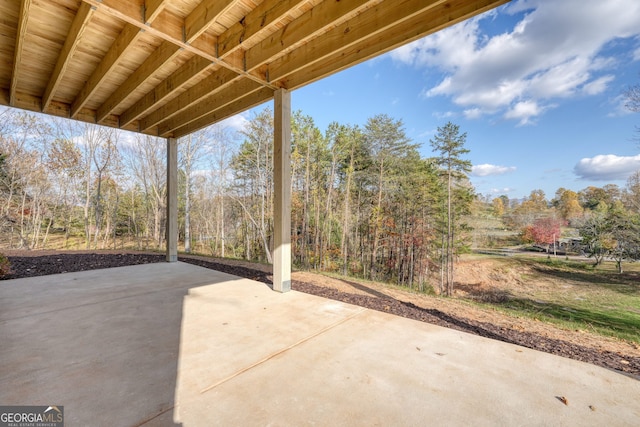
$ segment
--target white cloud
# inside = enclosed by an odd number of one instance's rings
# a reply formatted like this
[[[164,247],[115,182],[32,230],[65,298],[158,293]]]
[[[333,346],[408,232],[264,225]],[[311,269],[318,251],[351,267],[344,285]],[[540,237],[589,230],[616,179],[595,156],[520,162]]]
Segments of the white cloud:
[[[241,113],[234,116],[228,118],[220,122],[220,126],[230,128],[231,130],[238,131],[243,130],[248,122],[246,115],[248,113]]]
[[[479,108],[472,108],[464,110],[464,116],[468,119],[475,119],[480,118],[483,114],[481,109]]]
[[[472,168],[471,175],[479,177],[489,176],[494,175],[500,175],[511,172],[515,171],[517,167],[511,166],[503,166],[488,164],[483,164],[479,165],[474,165]]]
[[[515,191],[515,189],[509,187],[506,187],[502,188],[492,188],[490,191],[491,194],[506,194]]]
[[[574,173],[582,179],[607,181],[614,180],[624,180],[634,172],[640,169],[640,155],[634,156],[620,156],[609,154],[607,155],[598,155],[592,158],[583,158],[574,166]]]
[[[508,119],[516,119],[520,120],[519,125],[524,125],[531,124],[533,118],[538,116],[542,114],[545,110],[552,106],[543,107],[539,106],[537,102],[532,100],[528,100],[526,101],[522,101],[517,103],[503,115]]]
[[[475,117],[485,114],[499,114],[508,119],[518,120],[520,124],[527,124],[553,106],[554,100],[578,96],[589,96],[603,93],[615,78],[605,70],[614,68],[616,62],[602,53],[603,47],[617,39],[640,36],[640,2],[636,0],[603,1],[599,0],[567,0],[559,1],[537,0],[521,0],[439,32],[393,51],[390,56],[396,61],[418,67],[434,67],[444,72],[444,76],[438,83],[423,92],[427,97],[450,96],[454,103],[464,108],[465,114]],[[491,25],[490,21],[498,12],[516,16],[518,22],[501,34],[490,37],[483,33],[482,24]],[[640,58],[640,48],[633,53],[635,59]]]

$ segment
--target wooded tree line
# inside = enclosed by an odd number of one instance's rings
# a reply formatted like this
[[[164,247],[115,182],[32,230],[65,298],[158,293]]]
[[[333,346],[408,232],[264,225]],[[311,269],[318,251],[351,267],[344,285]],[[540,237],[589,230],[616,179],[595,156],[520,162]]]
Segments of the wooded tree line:
[[[453,281],[452,259],[468,244],[468,231],[463,222],[475,195],[466,175],[471,165],[463,159],[465,137],[453,123],[442,127],[432,142],[437,158],[421,158],[417,145],[407,138],[401,121],[385,115],[372,116],[363,127],[332,122],[325,131],[318,129],[312,118],[296,111],[292,118],[292,253],[294,264],[302,267],[334,271],[424,289],[429,283],[445,294],[450,292]],[[0,112],[0,181],[1,225],[6,247],[35,249],[48,247],[53,237],[62,238],[64,247],[160,249],[164,247],[166,196],[165,140],[131,134],[83,123],[55,119],[6,109]],[[253,116],[238,135],[224,128],[214,126],[179,140],[179,206],[180,238],[185,250],[270,262],[273,246],[273,119],[271,110],[265,109]]]
[[[542,190],[535,190],[522,200],[510,200],[506,195],[483,202],[491,205],[492,214],[502,219],[505,225],[513,230],[520,230],[520,243],[534,243],[549,247],[564,238],[575,238],[577,243],[574,251],[583,252],[593,257],[596,267],[607,257],[615,261],[621,273],[623,261],[632,261],[640,259],[640,169],[629,177],[625,186],[621,188],[614,184],[608,184],[601,187],[590,186],[577,192],[560,187],[549,201]]]

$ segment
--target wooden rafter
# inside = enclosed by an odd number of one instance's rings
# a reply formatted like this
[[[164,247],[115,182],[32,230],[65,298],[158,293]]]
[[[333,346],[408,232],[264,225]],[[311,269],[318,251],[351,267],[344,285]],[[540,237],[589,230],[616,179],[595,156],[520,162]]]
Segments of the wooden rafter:
[[[163,121],[168,119],[209,95],[214,91],[223,89],[225,86],[242,77],[235,73],[226,69],[222,69],[206,78],[197,85],[184,92],[170,103],[156,110],[144,118],[140,122],[140,129],[145,131]]]
[[[212,95],[207,97],[200,102],[186,109],[165,121],[159,126],[158,133],[161,136],[166,136],[171,133],[173,129],[183,126],[198,119],[212,111],[217,110],[231,103],[236,99],[244,94],[248,95],[262,88],[262,86],[256,82],[246,79],[237,79]]]
[[[22,63],[22,55],[24,47],[30,8],[31,4],[31,0],[23,0],[21,3],[18,21],[18,25],[17,29],[13,64],[13,68],[9,93],[9,103],[11,106],[15,106],[18,81],[20,76],[20,67]]]
[[[405,0],[395,3],[384,3],[375,8],[368,9],[356,17],[337,26],[328,31],[322,39],[318,38],[278,58],[269,65],[269,76],[275,82],[303,68],[311,67],[314,63],[324,61],[326,57],[330,56],[334,57],[341,52],[347,50],[351,47],[363,43],[381,33],[385,33],[390,27],[398,25],[402,27],[405,21],[417,15],[429,11],[428,17],[432,18],[442,13],[439,7],[446,4],[446,0]],[[425,21],[424,26],[431,26],[433,21]],[[308,59],[313,56],[313,60]]]
[[[250,41],[285,16],[291,9],[305,0],[290,0],[286,1],[276,0],[267,0],[258,7],[250,12],[244,20],[235,24],[218,37],[218,51],[220,59],[226,59],[240,49],[243,42]],[[151,92],[146,95],[123,113],[120,117],[121,126],[128,125],[180,89],[186,84],[197,77],[203,71],[214,64],[199,56],[195,56],[160,84]],[[150,119],[140,126],[147,130],[158,123]],[[172,114],[177,112],[172,110]]]
[[[292,90],[502,4],[509,0],[120,0],[0,0],[0,56],[0,104],[151,134],[169,137],[180,137],[272,98],[275,90]],[[102,34],[118,34],[107,40]]]
[[[211,62],[198,56],[194,56],[142,98],[120,115],[120,122],[123,127],[130,124],[141,116],[147,114],[158,104],[196,78],[202,72],[211,66]]]
[[[69,32],[57,61],[53,72],[50,78],[42,99],[42,110],[46,112],[58,87],[63,77],[72,57],[76,50],[82,37],[82,35],[95,11],[95,8],[85,3],[82,3],[73,21]]]
[[[185,19],[185,39],[189,42],[195,40],[221,15],[237,2],[237,0],[204,0]]]
[[[270,36],[260,43],[247,51],[245,55],[246,66],[247,70],[253,70],[276,56],[281,55],[307,41],[319,32],[330,26],[336,25],[336,21],[339,16],[343,21],[358,13],[359,9],[369,4],[368,0],[353,0],[351,1],[334,1],[321,3],[307,12],[291,23]]]
[[[80,110],[95,92],[111,70],[117,65],[121,57],[142,34],[137,27],[127,24],[118,36],[101,62],[92,74],[72,104],[71,109],[71,117],[74,119]]]
[[[98,108],[96,118],[98,122],[102,122],[110,113],[136,89],[150,79],[157,70],[176,57],[181,52],[177,46],[165,41],[161,45],[132,75],[128,77],[126,81]]]
[[[158,16],[164,9],[166,5],[166,0],[144,0],[144,19],[145,24],[150,25]]]
[[[394,25],[382,32],[378,32],[357,44],[349,44],[343,49],[335,49],[333,54],[326,56],[320,61],[310,62],[308,66],[297,69],[295,74],[281,82],[283,86],[292,89],[298,88],[324,77],[336,69],[341,70],[371,58],[382,52],[387,52],[406,43],[417,39],[469,18],[477,13],[477,10],[489,10],[496,5],[492,0],[478,0],[471,4],[463,0],[456,0],[457,6],[452,12],[450,2],[436,1],[433,7],[424,8],[421,12],[411,14],[410,18]],[[406,8],[410,4],[423,5],[424,0],[410,0],[403,3]],[[286,75],[291,74],[291,70],[282,72]],[[282,71],[273,71],[276,75]],[[390,10],[386,12],[390,14],[394,12]]]
[[[203,128],[213,123],[215,123],[235,115],[239,111],[243,111],[261,104],[273,97],[274,90],[268,87],[264,88],[236,100],[218,110],[215,110],[186,125],[176,129],[172,132],[174,137],[179,138]]]

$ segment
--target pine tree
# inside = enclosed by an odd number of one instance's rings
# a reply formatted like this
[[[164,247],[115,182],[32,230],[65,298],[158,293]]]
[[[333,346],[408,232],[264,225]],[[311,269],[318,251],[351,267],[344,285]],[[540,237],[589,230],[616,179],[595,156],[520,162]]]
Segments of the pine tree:
[[[447,296],[452,295],[454,276],[453,265],[456,246],[456,223],[459,219],[455,203],[459,200],[462,204],[462,208],[467,203],[465,195],[470,190],[464,191],[463,187],[457,185],[471,170],[471,162],[461,157],[470,151],[464,147],[467,135],[466,133],[460,134],[458,125],[448,122],[444,127],[438,127],[438,132],[430,142],[432,149],[440,155],[434,159],[436,164],[441,168],[442,175],[446,182],[446,217],[443,222],[442,233],[441,273],[440,290]]]

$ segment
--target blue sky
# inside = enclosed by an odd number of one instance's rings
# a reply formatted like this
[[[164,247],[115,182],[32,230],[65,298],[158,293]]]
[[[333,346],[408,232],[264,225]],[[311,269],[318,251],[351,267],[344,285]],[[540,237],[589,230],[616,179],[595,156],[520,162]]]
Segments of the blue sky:
[[[369,117],[381,113],[403,120],[407,135],[421,146],[421,153],[426,157],[432,155],[429,143],[437,128],[450,120],[467,133],[467,145],[474,168],[471,178],[477,192],[484,195],[507,195],[512,198],[526,197],[533,189],[543,189],[550,200],[559,186],[578,191],[590,185],[601,186],[611,183],[623,186],[629,174],[640,168],[640,144],[633,139],[640,136],[635,130],[640,124],[640,115],[625,111],[621,94],[628,85],[640,83],[640,0],[532,0],[514,2],[293,92],[292,108],[311,116],[322,131],[333,121],[363,126]]]

